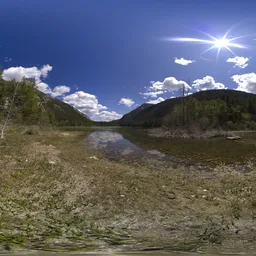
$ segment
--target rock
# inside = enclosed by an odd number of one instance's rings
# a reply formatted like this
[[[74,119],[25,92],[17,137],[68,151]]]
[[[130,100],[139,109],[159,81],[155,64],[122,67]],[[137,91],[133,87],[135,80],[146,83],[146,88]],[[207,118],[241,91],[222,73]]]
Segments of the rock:
[[[49,161],[49,164],[56,165],[56,162],[54,161]]]
[[[92,156],[88,158],[91,158],[89,159],[99,160],[96,156]]]
[[[168,199],[172,199],[172,200],[177,198],[175,194],[170,192],[170,193],[167,194]]]
[[[239,136],[230,136],[225,139],[230,140],[238,140],[242,138]]]

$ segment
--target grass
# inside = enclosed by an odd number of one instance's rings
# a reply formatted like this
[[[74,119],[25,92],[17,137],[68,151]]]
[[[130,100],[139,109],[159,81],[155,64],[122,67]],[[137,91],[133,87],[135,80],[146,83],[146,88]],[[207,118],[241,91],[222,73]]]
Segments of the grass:
[[[251,164],[245,173],[239,172],[233,167],[223,165],[216,167],[212,172],[193,170],[188,172],[186,168],[176,169],[145,165],[111,162],[102,155],[92,150],[84,140],[87,131],[41,131],[37,133],[28,133],[14,130],[8,133],[4,144],[0,149],[0,215],[0,240],[3,250],[14,250],[18,248],[58,251],[89,250],[109,248],[134,250],[160,248],[167,250],[193,250],[216,244],[226,246],[255,246],[256,192],[256,168]]]

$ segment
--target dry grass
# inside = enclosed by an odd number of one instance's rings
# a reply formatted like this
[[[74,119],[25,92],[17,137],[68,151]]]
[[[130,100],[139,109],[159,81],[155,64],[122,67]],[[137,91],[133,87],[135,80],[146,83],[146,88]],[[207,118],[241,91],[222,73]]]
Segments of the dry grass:
[[[130,164],[110,162],[101,155],[97,154],[98,160],[90,157],[96,154],[89,146],[83,143],[84,132],[68,132],[50,131],[32,135],[15,132],[9,133],[5,144],[0,149],[0,191],[1,195],[0,204],[0,242],[6,249],[15,245],[46,250],[79,249],[86,249],[111,247],[115,248],[127,244],[132,248],[141,248],[151,246],[158,246],[170,249],[187,249],[210,244],[239,245],[254,244],[255,236],[256,201],[256,171],[253,166],[249,166],[246,173],[241,173],[230,167],[222,166],[216,168],[214,172],[205,172],[168,169],[157,169],[152,166],[135,166]]]

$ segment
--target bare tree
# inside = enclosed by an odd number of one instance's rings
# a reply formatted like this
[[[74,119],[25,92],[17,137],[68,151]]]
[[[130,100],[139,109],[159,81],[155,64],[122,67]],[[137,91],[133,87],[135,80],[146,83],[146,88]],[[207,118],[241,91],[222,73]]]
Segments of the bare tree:
[[[12,109],[15,99],[17,91],[19,84],[17,81],[15,84],[15,87],[12,97],[9,107],[8,111],[7,112],[6,116],[1,129],[1,136],[0,138],[3,139],[4,139],[4,135],[6,127],[10,117]]]
[[[186,99],[186,118],[187,130],[189,127],[189,117],[188,104],[188,100],[189,100],[187,96]],[[187,89],[187,95],[186,96],[190,95],[189,94],[189,86]],[[190,80],[189,78],[187,83],[190,87]]]

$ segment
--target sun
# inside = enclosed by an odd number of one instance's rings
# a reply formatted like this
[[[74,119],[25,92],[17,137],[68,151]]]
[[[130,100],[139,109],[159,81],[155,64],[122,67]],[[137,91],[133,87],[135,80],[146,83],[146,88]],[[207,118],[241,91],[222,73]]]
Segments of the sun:
[[[218,48],[225,48],[229,46],[229,40],[225,39],[220,39],[218,40],[217,40],[213,42],[215,47]]]
[[[208,37],[208,39],[194,38],[187,37],[183,38],[165,38],[164,40],[170,41],[183,42],[188,42],[202,44],[206,44],[210,46],[210,47],[203,52],[200,56],[202,59],[206,59],[202,56],[204,55],[211,50],[217,48],[217,52],[216,61],[218,60],[219,55],[221,51],[221,49],[229,51],[233,56],[237,56],[236,55],[231,49],[232,48],[236,48],[247,49],[249,48],[245,45],[241,44],[235,42],[236,40],[248,37],[249,37],[256,34],[254,33],[231,38],[228,38],[228,32],[229,34],[232,28],[226,32],[222,38],[216,38],[202,31],[196,30],[199,32],[204,35]]]

